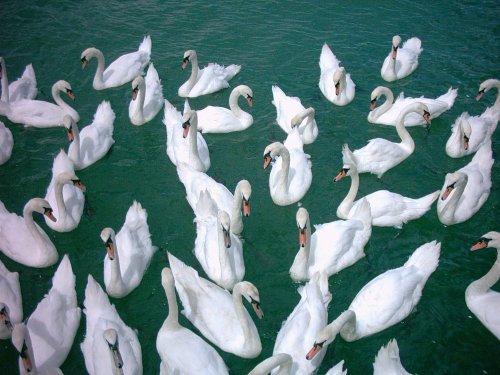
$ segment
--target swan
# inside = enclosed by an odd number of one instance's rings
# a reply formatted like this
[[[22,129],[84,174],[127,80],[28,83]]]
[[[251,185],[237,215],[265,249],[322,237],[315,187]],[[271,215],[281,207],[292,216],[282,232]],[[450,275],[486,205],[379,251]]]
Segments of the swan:
[[[497,249],[497,257],[495,262],[489,271],[481,278],[472,282],[466,289],[465,294],[465,300],[468,307],[487,329],[500,339],[500,319],[498,313],[500,306],[500,293],[491,289],[498,281],[500,277],[500,232],[491,231],[485,234],[471,249],[473,251],[484,248],[491,247]]]
[[[1,87],[2,93],[0,99],[0,115],[6,116],[9,109],[10,102],[15,102],[22,99],[34,99],[38,93],[36,77],[32,64],[27,65],[21,77],[20,77],[15,81],[9,83],[7,74],[5,61],[3,57],[0,56],[0,69]]]
[[[472,217],[483,205],[489,196],[492,184],[491,177],[491,171],[494,161],[492,156],[491,139],[481,146],[469,163],[460,169],[452,173],[447,173],[440,194],[440,198],[437,202],[437,212],[439,221],[445,225],[451,225],[461,223]]]
[[[399,354],[399,348],[396,339],[391,339],[386,346],[382,346],[379,351],[375,358],[373,365],[374,370],[373,375],[412,375],[406,371],[402,365]]]
[[[23,216],[8,212],[4,205],[0,200],[0,250],[8,257],[17,262],[26,266],[40,268],[51,266],[57,262],[58,258],[58,252],[51,240],[39,225],[35,223],[32,213],[37,212],[55,221],[51,205],[45,199],[39,198],[31,198],[25,205],[23,211]]]
[[[451,128],[451,133],[446,143],[445,150],[447,155],[454,158],[458,158],[475,153],[483,143],[487,142],[491,137],[495,130],[498,122],[500,112],[496,110],[492,107],[488,107],[480,116],[470,116],[467,112],[463,112],[455,121]]]
[[[143,74],[144,69],[150,61],[152,43],[149,34],[144,38],[137,51],[121,55],[115,60],[105,69],[105,61],[103,53],[99,49],[92,47],[83,51],[81,55],[82,69],[85,69],[90,60],[95,57],[97,60],[97,68],[93,80],[93,89],[100,90],[117,87],[125,84],[131,81],[139,75]]]
[[[289,354],[285,353],[280,353],[270,356],[272,357],[267,358],[261,362],[250,371],[247,375],[268,375],[272,370],[277,369],[273,373],[273,375],[290,375],[292,372],[292,358]]]
[[[352,217],[346,220],[341,220],[315,225],[315,232],[311,235],[311,227],[308,210],[304,207],[300,207],[296,214],[296,220],[299,231],[299,241],[300,247],[290,268],[290,276],[295,281],[302,281],[310,279],[315,272],[324,272],[330,276],[353,264],[365,256],[364,248],[371,236],[372,230],[372,222],[370,206],[366,198],[362,198],[360,202],[356,207]]]
[[[23,311],[21,290],[19,282],[19,276],[18,272],[10,272],[4,264],[0,260],[0,339],[6,339],[10,338],[14,326],[22,321],[23,317]]]
[[[325,375],[347,375],[347,370],[343,370],[344,362],[344,360],[342,360],[339,362],[331,368],[328,371]]]
[[[343,339],[350,342],[379,332],[398,323],[407,317],[418,303],[421,297],[423,289],[429,277],[438,266],[441,247],[441,243],[434,240],[418,247],[403,266],[389,270],[379,275],[366,284],[358,293],[350,304],[349,308],[317,334],[315,341],[311,349],[307,354],[307,358],[311,360],[334,340],[339,332]]]
[[[305,108],[302,104],[300,98],[287,96],[276,84],[272,86],[273,99],[272,103],[276,108],[277,115],[276,120],[279,126],[288,134],[291,132],[292,128],[298,127],[301,138],[304,144],[311,144],[317,138],[318,132],[318,128],[314,117],[315,115],[315,111],[313,107]]]
[[[235,187],[234,194],[230,192],[226,186],[216,181],[204,172],[197,171],[185,164],[181,163],[177,167],[177,173],[186,190],[186,198],[193,211],[196,212],[196,208],[200,194],[205,189],[209,191],[211,197],[215,202],[218,209],[227,212],[230,216],[230,220],[231,232],[239,236],[243,230],[244,226],[242,218],[243,215],[247,217],[250,215],[250,199],[252,192],[251,183],[245,179],[240,180]]]
[[[168,306],[168,315],[163,324],[158,332],[156,340],[156,348],[161,360],[161,365],[167,369],[166,374],[176,374],[181,375],[200,374],[215,375],[228,374],[227,368],[223,360],[216,350],[199,336],[190,330],[180,325],[178,318],[178,309],[172,272],[169,268],[165,267],[161,272],[161,282],[166,294]]]
[[[440,193],[438,190],[416,199],[405,197],[399,194],[385,190],[379,190],[365,196],[371,207],[372,225],[377,226],[386,226],[398,228],[402,228],[403,224],[411,220],[418,219],[430,210],[431,206],[437,199]],[[343,156],[343,167],[334,179],[334,183],[346,176],[351,176],[351,186],[345,198],[339,205],[336,212],[337,216],[342,219],[352,218],[356,208],[360,203],[361,200],[353,201],[356,197],[359,187],[359,176],[353,156],[347,144],[344,144],[342,152]]]
[[[61,98],[60,92],[65,92],[73,101],[75,97],[71,86],[67,81],[59,80],[52,85],[52,96],[56,104],[47,101],[28,99],[22,99],[9,103],[9,110],[6,115],[9,120],[14,123],[23,124],[28,127],[45,128],[63,126],[63,119],[66,114],[70,115],[77,123],[80,118],[78,112],[74,109]]]
[[[340,67],[340,63],[341,63],[333,53],[327,43],[324,43],[320,56],[319,64],[321,73],[320,72],[319,87],[324,96],[332,103],[340,106],[344,106],[350,103],[353,99],[355,95],[355,85],[351,78],[350,74],[346,73],[345,67]]]
[[[405,41],[401,47],[400,46],[402,40],[399,35],[395,35],[392,40],[392,44],[391,51],[385,59],[381,69],[381,75],[384,80],[390,82],[403,78],[414,72],[418,65],[420,55],[423,50],[421,46],[421,41],[418,37],[413,37]]]
[[[158,113],[164,104],[163,88],[157,71],[155,68],[153,63],[150,63],[145,78],[139,74],[132,82],[132,99],[129,105],[129,117],[133,125],[142,125],[152,120]]]
[[[68,139],[71,142],[67,153],[73,164],[76,171],[87,167],[104,157],[115,142],[113,137],[115,114],[111,106],[109,101],[102,101],[95,113],[92,123],[84,127],[80,132],[78,126],[70,116],[64,116],[64,125],[68,132]]]
[[[264,169],[266,169],[272,161],[274,161],[269,178],[269,186],[271,198],[275,204],[282,206],[293,204],[303,198],[310,186],[312,181],[312,174],[310,156],[303,151],[303,143],[300,137],[297,126],[290,133],[284,143],[274,142],[266,147],[263,154],[264,160]]]
[[[325,328],[328,322],[328,314],[327,309],[332,297],[328,289],[328,276],[324,273],[317,272],[313,276],[305,285],[299,288],[300,300],[281,327],[277,335],[273,350],[273,354],[284,353],[290,354],[293,360],[292,373],[297,374],[312,374],[320,365],[326,352],[309,361],[305,358],[304,354],[314,340],[318,332]]]
[[[370,123],[389,125],[396,125],[398,116],[407,105],[418,102],[426,104],[431,120],[439,116],[444,112],[448,110],[453,106],[459,89],[453,89],[451,86],[446,93],[434,99],[422,96],[417,98],[405,97],[402,91],[394,102],[394,94],[389,88],[382,86],[378,86],[372,91],[371,96],[370,111],[367,118]],[[411,112],[403,120],[405,126],[411,126],[424,125],[427,121],[416,113]],[[376,107],[377,103],[383,95],[386,99],[380,106]]]
[[[51,289],[38,304],[25,323],[16,325],[12,333],[12,341],[20,354],[19,362],[20,374],[32,373],[51,374],[63,364],[71,349],[79,326],[81,315],[81,310],[78,306],[75,284],[75,278],[69,258],[65,253],[53,277]],[[25,360],[26,356],[30,360]]]
[[[487,79],[480,84],[477,96],[476,95],[476,100],[480,100],[484,95],[484,94],[492,88],[496,88],[497,90],[497,96],[494,104],[493,107],[496,111],[500,111],[500,80],[496,79]]]
[[[10,158],[12,153],[13,145],[13,137],[12,133],[9,128],[6,127],[4,123],[0,121],[0,165],[6,163]]]
[[[85,290],[84,311],[86,318],[86,326],[85,339],[80,345],[84,358],[87,372],[91,375],[123,374],[130,375],[139,375],[143,373],[141,346],[135,331],[126,325],[119,316],[115,306],[110,303],[107,295],[89,273]]]
[[[229,82],[240,71],[241,67],[240,65],[232,64],[226,67],[220,65],[215,63],[211,63],[199,70],[197,54],[195,50],[186,50],[183,57],[182,69],[184,70],[190,62],[192,67],[191,74],[188,80],[179,87],[178,94],[181,97],[189,97],[191,98],[216,92],[225,88],[229,87]]]
[[[168,253],[168,259],[175,281],[175,286],[184,307],[182,312],[199,331],[211,342],[222,350],[244,358],[255,358],[261,353],[262,349],[261,341],[256,326],[243,305],[242,296],[250,303],[259,319],[263,317],[258,290],[254,285],[246,281],[239,282],[234,287],[232,293],[199,276],[196,270],[186,265],[170,253]]]
[[[102,230],[100,236],[106,247],[107,252],[104,261],[104,281],[107,293],[111,296],[117,298],[125,297],[139,285],[151,261],[152,257],[158,248],[152,245],[151,237],[147,220],[147,211],[135,200],[131,206],[130,206],[126,215],[125,222],[120,230],[116,235],[113,229],[107,227]]]
[[[393,142],[383,138],[376,138],[369,140],[367,145],[359,149],[353,151],[354,158],[356,161],[358,173],[363,173],[368,172],[376,175],[380,179],[385,172],[399,164],[410,156],[414,152],[415,144],[410,134],[404,125],[404,118],[413,112],[418,113],[430,126],[429,109],[425,104],[417,102],[409,104],[402,110],[398,116],[396,123],[396,130],[401,140],[399,143]]]

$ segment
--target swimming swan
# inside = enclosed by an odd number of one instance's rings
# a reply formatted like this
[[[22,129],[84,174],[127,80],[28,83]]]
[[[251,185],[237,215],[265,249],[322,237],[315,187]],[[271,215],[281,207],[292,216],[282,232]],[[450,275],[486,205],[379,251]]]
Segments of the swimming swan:
[[[19,77],[15,82],[9,82],[7,74],[6,65],[4,58],[0,56],[0,67],[1,89],[2,90],[0,100],[0,115],[6,116],[9,109],[10,102],[15,102],[22,99],[34,99],[38,93],[36,77],[32,64],[27,65],[21,77]]]
[[[293,363],[292,358],[289,354],[283,353],[278,353],[280,354],[275,354],[261,362],[250,371],[247,375],[268,375],[272,370],[277,369],[272,375],[288,375],[292,374],[292,365]]]
[[[400,48],[399,46],[402,40],[399,35],[395,35],[392,40],[392,46],[391,51],[385,59],[381,69],[381,76],[385,81],[390,82],[403,78],[414,72],[418,65],[420,55],[423,50],[421,46],[421,41],[418,37],[413,37],[404,42]]]
[[[495,101],[492,107],[497,111],[500,111],[500,80],[496,79],[487,79],[480,84],[477,96],[476,95],[476,100],[481,100],[485,93],[489,91],[490,89],[495,88],[497,89],[497,96]]]
[[[163,106],[164,104],[163,88],[157,71],[152,63],[150,63],[145,78],[141,75],[137,76],[132,82],[132,99],[129,104],[129,117],[133,125],[142,125],[152,120],[156,116]]]
[[[6,163],[10,158],[12,153],[13,145],[13,137],[12,133],[8,127],[6,127],[4,123],[0,121],[0,165]]]
[[[373,375],[385,375],[389,374],[394,375],[412,375],[406,371],[402,365],[401,360],[399,354],[399,348],[396,339],[391,339],[386,346],[382,346],[378,352],[375,358],[373,365],[374,370]]]
[[[0,260],[0,339],[6,339],[10,338],[14,326],[22,321],[23,317],[23,311],[22,298],[18,272],[10,272],[4,264]]]

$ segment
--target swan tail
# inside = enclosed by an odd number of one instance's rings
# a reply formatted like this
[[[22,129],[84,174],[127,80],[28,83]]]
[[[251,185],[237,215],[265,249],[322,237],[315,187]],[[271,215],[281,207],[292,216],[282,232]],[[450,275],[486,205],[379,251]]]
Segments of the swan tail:
[[[28,99],[34,99],[38,93],[36,77],[32,64],[28,64],[25,68],[25,69],[20,79],[27,83],[28,87],[28,91],[27,96]]]
[[[451,86],[448,91],[444,94],[435,99],[447,103],[447,108],[450,109],[453,105],[454,103],[458,93],[458,89],[453,89]]]
[[[218,211],[217,205],[213,199],[208,189],[204,189],[200,191],[199,198],[196,205],[196,220],[198,220],[209,217],[216,216]]]
[[[56,177],[56,173],[57,174],[64,172],[74,172],[74,164],[63,149],[61,149],[57,156],[55,158],[53,164],[52,171],[53,177]]]
[[[284,93],[281,88],[276,85],[273,85],[272,88],[273,99],[272,104],[277,107],[279,101],[287,96]]]
[[[99,105],[94,115],[93,122],[98,125],[100,130],[105,130],[108,134],[112,135],[113,131],[113,124],[115,120],[116,116],[113,110],[109,101],[103,100]]]
[[[76,299],[75,282],[75,278],[69,258],[67,254],[65,254],[62,259],[53,277],[53,288],[57,290],[62,294],[69,295],[73,295]]]
[[[336,69],[339,67],[340,62],[334,54],[330,48],[327,43],[324,43],[320,56],[319,65],[321,70],[325,70]]]
[[[188,302],[190,301],[188,293],[185,289],[183,285],[190,285],[194,286],[200,284],[199,280],[200,278],[197,271],[191,267],[187,266],[186,264],[176,257],[169,252],[168,253],[168,261],[174,277],[175,287],[178,293],[183,305],[183,314],[188,317],[191,315],[191,307]]]
[[[404,198],[405,203],[408,208],[403,213],[402,218],[404,223],[419,218],[429,211],[433,203],[438,199],[440,192],[439,190],[431,193],[420,198],[415,199],[411,198]]]
[[[421,41],[420,39],[416,37],[412,37],[404,42],[402,46],[403,50],[404,48],[412,50],[418,55],[423,51],[423,49],[421,45]]]
[[[138,49],[139,51],[143,51],[148,53],[149,55],[151,52],[152,44],[151,37],[148,35],[146,35],[143,40]]]
[[[386,346],[382,346],[379,351],[375,358],[373,365],[374,371],[374,375],[381,375],[386,373],[388,369],[396,369],[400,370],[396,373],[403,375],[408,374],[403,368],[400,360],[399,349],[396,339],[391,339]]]
[[[225,68],[225,79],[228,80],[232,79],[235,75],[239,73],[241,69],[241,65],[231,64]]]
[[[103,290],[96,280],[89,273],[87,284],[85,291],[84,311],[87,316],[87,320],[89,320],[88,312],[94,312],[98,314],[103,310],[103,306],[111,306],[107,294]]]
[[[424,244],[415,250],[408,260],[404,265],[404,267],[409,267],[413,266],[420,270],[424,277],[422,285],[426,282],[428,277],[434,272],[438,265],[439,261],[441,247],[441,243],[435,240]]]

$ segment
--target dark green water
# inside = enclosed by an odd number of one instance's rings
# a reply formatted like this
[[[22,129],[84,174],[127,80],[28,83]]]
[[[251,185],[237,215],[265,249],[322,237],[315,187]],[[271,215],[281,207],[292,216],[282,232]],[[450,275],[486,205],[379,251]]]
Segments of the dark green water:
[[[124,299],[112,299],[125,323],[138,330],[145,374],[157,374],[160,360],[155,347],[156,334],[167,314],[166,299],[160,283],[160,271],[166,264],[166,249],[201,271],[192,251],[195,237],[193,214],[184,197],[184,189],[165,152],[166,133],[161,114],[143,127],[135,127],[128,122],[129,85],[97,92],[91,87],[95,61],[88,70],[81,71],[80,53],[92,45],[102,50],[108,61],[136,49],[145,34],[152,35],[152,59],[162,79],[165,97],[180,109],[183,102],[176,91],[190,73],[181,71],[183,51],[196,48],[201,66],[210,62],[242,64],[241,72],[230,85],[248,84],[254,91],[254,125],[242,133],[205,135],[213,163],[208,173],[232,189],[240,178],[247,178],[253,185],[251,217],[244,224],[246,278],[259,288],[265,318],[256,322],[264,348],[260,357],[249,361],[220,352],[231,374],[245,374],[259,362],[272,354],[276,333],[300,298],[287,272],[298,248],[295,214],[298,206],[278,207],[271,201],[268,188],[269,172],[262,169],[262,152],[269,143],[286,138],[275,122],[271,85],[278,84],[287,94],[300,97],[305,106],[314,106],[320,132],[316,142],[305,147],[313,162],[313,183],[301,203],[309,210],[313,224],[336,220],[335,210],[347,192],[349,180],[334,184],[332,178],[342,166],[341,145],[347,141],[353,150],[364,145],[369,138],[380,137],[397,140],[394,128],[368,124],[366,119],[372,89],[382,84],[410,96],[438,97],[451,86],[460,89],[454,107],[433,122],[429,135],[421,128],[410,128],[417,149],[404,163],[386,173],[381,181],[371,175],[362,175],[359,196],[384,188],[415,198],[441,188],[445,174],[460,168],[472,158],[451,159],[444,153],[452,122],[464,111],[476,116],[495,101],[493,90],[479,103],[474,99],[479,85],[484,79],[500,77],[500,6],[498,1],[378,2],[357,1],[307,2],[228,2],[224,5],[212,5],[208,2],[133,1],[27,1],[2,2],[0,13],[3,25],[0,54],[5,58],[10,81],[20,76],[26,64],[33,63],[40,92],[38,98],[47,99],[53,82],[63,78],[71,83],[77,98],[73,104],[81,116],[80,127],[90,122],[99,102],[109,99],[116,114],[113,149],[103,160],[77,173],[87,187],[84,215],[78,227],[70,233],[55,233],[39,220],[61,254],[68,253],[76,275],[79,304],[83,303],[85,285],[89,272],[103,286],[103,260],[105,252],[98,233],[107,225],[119,230],[134,198],[147,209],[153,244],[160,247],[140,286]],[[374,228],[364,259],[329,279],[333,300],[329,308],[330,321],[346,308],[362,286],[385,270],[401,266],[412,252],[423,243],[435,240],[442,242],[440,265],[428,281],[416,310],[402,322],[378,334],[348,344],[339,337],[330,346],[318,374],[322,374],[343,358],[349,374],[370,374],[375,353],[393,337],[397,339],[404,368],[415,374],[500,374],[500,346],[498,340],[474,317],[465,304],[464,291],[468,284],[488,271],[497,254],[491,249],[471,254],[468,249],[483,233],[499,229],[499,162],[495,162],[492,172],[493,187],[489,199],[478,213],[465,223],[446,227],[438,221],[435,205],[423,218],[409,223],[401,234],[391,228]],[[25,129],[4,119],[14,136],[15,144],[11,160],[0,168],[0,199],[10,211],[19,213],[30,198],[45,195],[54,156],[68,144],[63,129]],[[345,107],[335,107],[318,91],[319,57],[323,42],[327,42],[357,84],[355,101]],[[417,71],[405,79],[388,84],[380,78],[380,68],[395,33],[405,39],[418,35],[424,48]],[[0,255],[7,268],[20,274],[25,317],[30,314],[50,287],[55,266],[39,270],[21,266]],[[79,346],[85,335],[84,313],[72,350],[62,368],[65,374],[85,374],[84,360]],[[2,374],[17,373],[17,359],[9,341],[0,342]],[[229,90],[191,100],[192,108],[227,104]],[[498,156],[500,145],[497,134],[493,139],[494,157]],[[182,316],[181,324],[193,328]]]

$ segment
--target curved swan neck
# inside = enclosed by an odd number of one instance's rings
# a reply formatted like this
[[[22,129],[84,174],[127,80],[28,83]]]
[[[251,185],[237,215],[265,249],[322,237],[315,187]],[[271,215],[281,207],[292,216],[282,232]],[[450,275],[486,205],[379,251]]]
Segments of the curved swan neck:
[[[233,202],[231,216],[231,231],[236,234],[242,233],[243,228],[243,223],[242,218],[241,209],[243,202],[243,198],[242,196],[240,184],[237,184],[234,193],[233,198]]]
[[[70,154],[68,155],[71,160],[75,163],[75,167],[81,164],[80,148],[80,138],[78,124],[77,126],[76,122],[72,121],[71,126],[71,131],[73,135],[72,148],[71,146]]]
[[[279,371],[273,374],[278,375],[287,375],[291,374],[292,365],[293,363],[292,359],[290,355],[285,353],[280,353],[272,356],[263,361],[254,368],[248,375],[266,375],[270,373],[274,369],[279,367]]]
[[[197,118],[196,114],[191,118],[190,122],[189,137],[189,152],[191,156],[197,158],[195,159],[199,159],[199,153],[197,141],[198,134],[198,129]]]
[[[251,332],[250,325],[248,319],[248,313],[243,305],[242,298],[241,284],[238,283],[234,286],[232,296],[234,306],[236,315],[241,325],[244,337],[251,337]]]
[[[462,182],[458,184],[450,195],[447,199],[448,201],[442,208],[440,213],[442,218],[446,220],[452,221],[454,218],[455,212],[459,203],[466,186],[468,178],[468,176],[464,174],[462,178]],[[440,199],[442,198],[437,198]]]
[[[40,244],[44,243],[44,240],[40,232],[36,226],[33,218],[33,214],[34,210],[31,204],[26,204],[23,210],[23,217],[25,221],[26,225],[26,226],[33,237],[38,244]]]
[[[239,104],[238,100],[240,96],[244,96],[240,90],[233,90],[230,95],[229,100],[229,107],[235,116],[239,118],[244,112],[239,105]]]
[[[136,117],[142,121],[144,118],[144,113],[143,115],[146,90],[146,85],[144,79],[140,79],[138,89],[139,89],[138,96],[136,99],[137,100],[137,104],[133,116]]]
[[[329,344],[335,340],[336,336],[340,333],[343,338],[347,341],[351,341],[355,339],[356,323],[356,316],[354,311],[350,310],[346,310],[339,315],[336,319],[329,324],[321,331],[321,335],[327,338],[325,342]]]
[[[338,217],[342,219],[347,219],[357,194],[359,187],[359,175],[357,171],[351,166],[350,171],[351,183],[349,191],[344,199],[339,205],[336,212]]]
[[[56,176],[56,179],[54,193],[58,210],[58,216],[59,214],[58,220],[64,220],[67,216],[67,211],[63,195],[63,188],[65,184],[65,182],[60,181]]]
[[[396,123],[396,129],[397,133],[401,140],[401,144],[403,144],[411,150],[414,150],[415,144],[412,138],[404,124],[404,119],[409,113],[416,112],[420,105],[419,103],[413,103],[404,108],[402,112],[398,116]]]
[[[62,99],[60,95],[61,89],[57,84],[56,84],[52,86],[52,88],[51,92],[55,102],[63,111],[72,116],[75,121],[78,120],[75,116],[76,112],[73,108]]]
[[[190,76],[188,80],[188,84],[189,90],[193,87],[197,80],[199,71],[197,56],[196,54],[195,54],[190,57],[191,68],[191,72]]]
[[[1,67],[1,75],[2,73],[1,80],[1,85],[2,91],[0,100],[5,103],[9,103],[9,85],[5,62],[2,57],[0,61]]]
[[[373,120],[378,118],[385,113],[393,106],[394,100],[394,96],[391,90],[385,87],[380,87],[378,91],[377,99],[377,101],[380,96],[385,96],[385,101],[379,106],[374,109],[370,112],[370,116]]]
[[[105,67],[105,59],[103,53],[99,50],[93,47],[88,55],[89,61],[94,56],[97,60],[97,66],[96,71],[94,75],[93,83],[94,87],[102,87],[104,86],[104,82],[103,75]]]
[[[167,300],[168,308],[168,314],[164,324],[171,326],[175,326],[179,325],[178,316],[178,306],[176,298],[174,283],[172,276],[168,276],[166,281],[163,285]]]
[[[221,223],[218,217],[217,220],[217,228],[218,240],[219,258],[221,273],[222,273],[227,269],[231,267],[228,263],[228,256],[227,252],[232,250],[230,248],[226,248],[224,237],[224,231]]]
[[[496,284],[500,277],[500,249],[497,249],[497,257],[495,262],[491,268],[484,276],[473,282],[470,285],[467,289],[468,294],[472,292],[477,293],[484,293],[488,291],[492,286]]]
[[[288,180],[290,164],[290,154],[288,150],[285,146],[281,146],[281,148],[279,149],[277,154],[282,158],[282,164],[281,162],[282,172],[280,178],[278,182],[278,186],[285,191],[288,191]]]
[[[119,247],[116,241],[115,233],[111,231],[111,238],[114,248],[114,259],[110,260],[110,285],[113,285],[115,288],[120,289],[124,287],[123,282],[121,271],[119,256]]]

